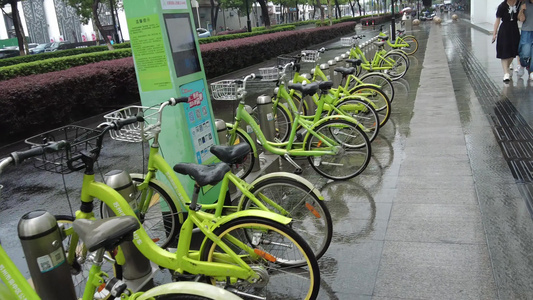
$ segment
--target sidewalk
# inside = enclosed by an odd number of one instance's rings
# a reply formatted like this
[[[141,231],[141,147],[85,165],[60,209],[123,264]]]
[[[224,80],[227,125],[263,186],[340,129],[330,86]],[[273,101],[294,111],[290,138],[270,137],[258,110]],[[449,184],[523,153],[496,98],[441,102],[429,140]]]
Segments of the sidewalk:
[[[520,80],[515,74],[511,84],[503,85],[500,60],[496,60],[490,34],[462,21],[454,22],[445,18],[442,25],[426,22],[414,27],[412,32],[420,42],[420,49],[411,59],[411,66],[405,78],[394,83],[396,91],[391,118],[372,145],[373,158],[364,173],[349,181],[331,182],[317,175],[308,165],[306,160],[297,160],[304,169],[303,176],[313,182],[323,193],[334,221],[332,245],[320,261],[321,279],[320,299],[533,299],[533,226],[528,204],[533,202],[533,128],[533,108],[530,85],[525,77]],[[0,237],[8,253],[20,265],[25,264],[21,254],[20,244],[13,233],[21,215],[33,209],[44,208],[59,214],[71,212],[63,196],[61,176],[36,171],[29,165],[2,174],[1,182],[5,187],[0,205]],[[142,148],[109,140],[99,162],[102,173],[117,168],[139,171],[138,157],[142,154]],[[231,116],[234,103],[226,102],[213,103],[215,118]],[[78,187],[81,173],[66,176],[67,184],[73,191]],[[227,76],[233,78],[252,72],[272,62],[266,62]],[[363,28],[361,32],[368,39],[377,33],[370,28]],[[345,51],[339,49],[325,53],[327,60]],[[74,191],[70,196],[74,209],[78,208],[77,195]]]

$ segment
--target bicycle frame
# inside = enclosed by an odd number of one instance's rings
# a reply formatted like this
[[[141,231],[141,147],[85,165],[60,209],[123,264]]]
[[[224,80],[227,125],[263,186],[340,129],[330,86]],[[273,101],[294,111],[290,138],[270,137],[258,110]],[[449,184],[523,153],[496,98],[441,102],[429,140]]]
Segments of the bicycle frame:
[[[148,235],[142,226],[134,234],[133,242],[142,254],[151,261],[162,267],[181,272],[187,272],[191,274],[203,274],[220,279],[225,279],[229,276],[234,282],[239,278],[252,281],[257,275],[244,260],[242,255],[238,255],[234,252],[212,232],[217,227],[237,217],[250,216],[268,218],[285,225],[289,223],[291,219],[270,212],[257,210],[248,210],[236,212],[230,216],[216,218],[212,214],[188,209],[188,217],[182,225],[176,253],[172,253],[160,248]],[[92,202],[94,198],[101,200],[118,216],[128,215],[136,217],[135,213],[128,202],[116,191],[103,183],[95,181],[95,175],[85,173],[81,192],[82,210],[76,211],[76,219],[84,218],[89,219],[95,218],[92,209]],[[224,250],[227,261],[234,261],[237,265],[224,263],[200,261],[199,253],[204,249],[205,239],[199,251],[190,251],[192,235],[192,230],[195,225],[200,229],[207,239],[211,239],[219,247]],[[190,203],[189,199],[180,183],[177,187],[178,192],[182,195],[184,203]],[[241,248],[246,250],[250,256],[259,257],[251,248],[241,243]],[[74,258],[75,249],[69,249],[67,258],[70,264]],[[173,171],[170,166],[161,168],[163,172],[175,176]],[[229,179],[223,179],[221,190],[227,190]],[[71,247],[76,247],[78,235],[74,234],[71,243]],[[85,292],[94,296],[94,287],[87,287],[93,290]],[[222,209],[224,202],[220,201],[216,204]]]
[[[374,55],[372,61],[368,61],[365,56],[364,53],[359,46],[356,45],[350,49],[350,58],[359,58],[363,60],[363,62],[361,65],[362,68],[368,71],[379,70],[386,70],[391,69],[394,64],[394,60],[385,57],[386,51],[383,49],[378,50]],[[385,62],[385,65],[381,67],[379,66],[381,62]]]
[[[40,298],[10,258],[0,244],[0,280],[6,284],[8,291],[2,291],[0,286],[0,297],[8,292],[11,297],[15,296],[17,300],[18,299],[36,300],[40,300]]]

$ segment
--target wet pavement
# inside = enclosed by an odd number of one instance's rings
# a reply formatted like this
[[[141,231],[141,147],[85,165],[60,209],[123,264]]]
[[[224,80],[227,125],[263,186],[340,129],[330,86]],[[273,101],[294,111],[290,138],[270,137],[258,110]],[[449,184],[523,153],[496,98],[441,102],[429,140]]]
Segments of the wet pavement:
[[[324,194],[334,221],[334,235],[332,245],[320,261],[321,275],[321,291],[318,299],[533,299],[533,256],[528,253],[533,249],[532,197],[533,108],[530,83],[525,75],[520,81],[515,74],[511,83],[503,84],[500,60],[496,59],[487,24],[472,26],[468,20],[453,21],[446,14],[441,26],[427,21],[411,31],[419,39],[420,49],[411,59],[411,66],[405,78],[394,83],[396,92],[391,119],[380,131],[378,138],[372,143],[373,157],[367,169],[360,176],[344,182],[327,181],[316,174],[305,160],[298,161],[304,168],[304,176],[313,182]],[[3,174],[0,183],[6,186],[0,204],[0,238],[9,255],[20,265],[24,264],[16,234],[16,225],[21,215],[33,209],[45,208],[56,214],[69,213],[71,209],[65,200],[61,176],[34,170],[29,164]],[[143,154],[141,146],[107,141],[99,163],[102,173],[114,168],[136,169]],[[81,174],[65,175],[73,210],[78,206],[76,200]],[[214,101],[213,108],[217,118],[231,119],[233,103]],[[216,79],[234,78],[274,64],[273,60]],[[324,54],[326,60],[342,53],[338,41],[323,44],[332,49]],[[376,30],[365,28],[359,31],[369,37],[376,35]],[[270,91],[271,86],[258,86],[261,93]],[[253,105],[254,95],[250,95],[249,105]]]

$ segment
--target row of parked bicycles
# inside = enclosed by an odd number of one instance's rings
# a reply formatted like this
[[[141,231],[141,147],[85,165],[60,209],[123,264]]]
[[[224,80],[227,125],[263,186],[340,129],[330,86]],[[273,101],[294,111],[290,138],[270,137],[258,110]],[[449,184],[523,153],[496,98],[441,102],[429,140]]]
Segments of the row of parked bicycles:
[[[409,57],[419,48],[416,39],[401,33],[393,43],[384,33],[371,40],[379,47],[372,60],[368,60],[357,43],[365,36],[355,35],[341,40],[342,45],[351,47],[342,62],[348,64],[333,70],[343,75],[340,84],[336,86],[318,65],[310,76],[300,73],[302,62],[317,62],[324,49],[279,57],[277,65],[241,79],[212,83],[211,94],[214,99],[240,100],[234,122],[227,123],[227,145],[213,146],[210,150],[221,162],[209,165],[179,163],[172,166],[164,160],[158,140],[162,130],[163,111],[179,105],[187,105],[188,97],[172,98],[155,107],[131,106],[106,114],[106,120],[96,128],[66,126],[25,140],[32,146],[29,150],[15,152],[0,161],[0,171],[32,158],[38,168],[62,174],[83,170],[80,207],[74,216],[56,215],[55,219],[59,225],[64,253],[46,260],[40,256],[41,267],[45,261],[50,265],[40,276],[62,264],[69,265],[69,274],[54,284],[31,286],[0,246],[0,278],[8,288],[0,284],[0,296],[10,294],[15,299],[43,299],[60,289],[72,291],[72,299],[317,299],[320,286],[319,260],[326,252],[333,237],[332,219],[323,196],[313,184],[299,175],[301,169],[294,157],[307,157],[311,167],[326,178],[345,181],[364,172],[372,154],[371,143],[390,117],[394,95],[393,81],[404,76],[409,67]],[[144,173],[140,174],[112,171],[106,177],[124,175],[126,179],[119,188],[95,179],[95,170],[106,136],[118,141],[151,143]],[[245,110],[246,84],[254,80],[271,81],[276,85],[272,105],[275,127],[275,138],[269,141],[262,132],[255,113]],[[130,259],[132,248],[143,258],[162,269],[170,270],[173,282],[138,292],[125,284],[127,275],[135,269],[138,262]],[[276,172],[263,175],[250,182],[246,180],[253,168],[254,157],[259,155],[258,145],[266,151],[280,156],[294,166],[295,172]],[[203,187],[220,184],[220,191],[214,204],[199,204],[198,198]],[[191,198],[187,193],[177,174],[187,175],[195,180]],[[241,195],[236,203],[226,201],[228,185],[234,185]],[[257,141],[239,125],[244,121],[252,128]],[[202,238],[199,246],[193,241],[200,231]],[[393,50],[385,50],[387,43]]]

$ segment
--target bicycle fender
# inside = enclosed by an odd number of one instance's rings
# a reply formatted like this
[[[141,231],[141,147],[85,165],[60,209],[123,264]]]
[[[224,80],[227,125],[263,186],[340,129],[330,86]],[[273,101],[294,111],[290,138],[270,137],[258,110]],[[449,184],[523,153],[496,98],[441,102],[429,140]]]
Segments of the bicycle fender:
[[[379,72],[368,72],[370,73],[365,73],[362,77],[361,75],[361,79],[365,77],[366,76],[375,74],[379,74],[381,76],[385,77],[391,81],[392,81],[392,80],[388,74]]]
[[[285,178],[289,180],[293,180],[303,184],[311,190],[320,200],[324,200],[323,196],[320,192],[311,182],[299,175],[287,172],[274,172],[261,176],[251,183],[251,187],[258,184],[263,181],[270,179],[270,178],[281,177]],[[242,195],[238,206],[240,211],[242,208],[241,206],[243,201],[246,196]]]
[[[355,125],[357,125],[357,123],[354,118],[348,116],[342,115],[332,115],[322,118],[315,123],[313,125],[311,129],[314,129],[320,125],[330,120],[339,120],[339,119],[347,121],[352,123]],[[343,99],[348,98],[350,97],[348,95],[348,97],[344,97]],[[306,134],[309,136],[310,134],[311,133]]]
[[[247,132],[241,128],[237,128],[236,130],[244,136],[244,137],[250,141],[252,141],[251,145],[254,156],[254,157],[258,157],[258,154],[256,144]],[[227,128],[233,128],[233,124],[229,123],[226,123]]]
[[[164,284],[151,289],[145,292],[135,299],[138,300],[145,300],[152,299],[157,296],[177,294],[202,296],[211,299],[237,300],[241,299],[241,298],[230,292],[219,287],[214,286],[206,283],[188,281],[186,282],[176,282]]]

